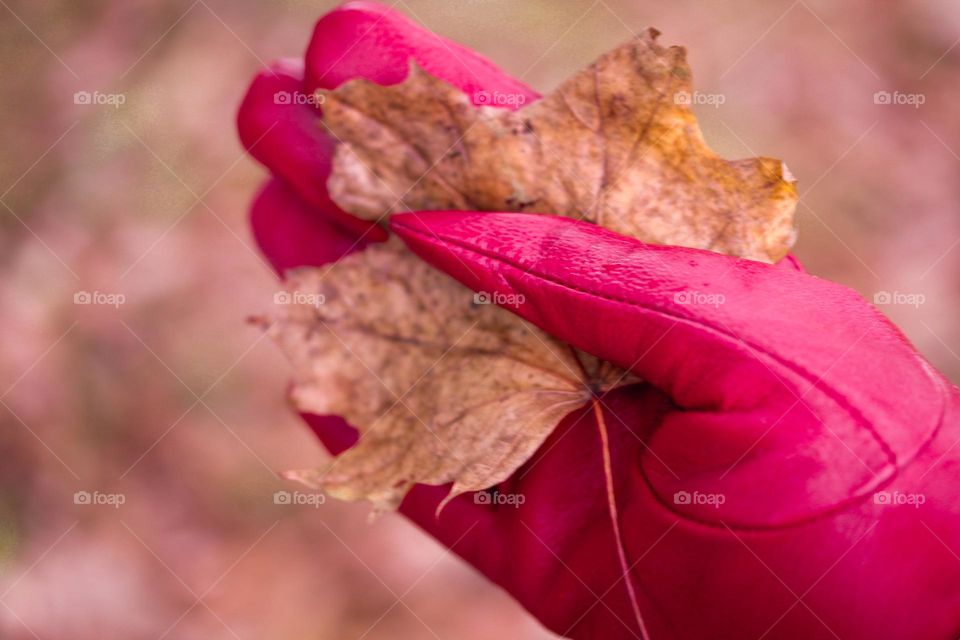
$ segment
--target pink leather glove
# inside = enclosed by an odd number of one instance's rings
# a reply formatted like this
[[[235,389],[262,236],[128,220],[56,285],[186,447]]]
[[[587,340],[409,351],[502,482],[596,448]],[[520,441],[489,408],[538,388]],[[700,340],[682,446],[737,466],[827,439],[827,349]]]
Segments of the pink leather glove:
[[[645,381],[603,396],[623,539],[638,607],[650,638],[863,638],[946,639],[960,637],[960,446],[960,402],[957,391],[927,364],[892,325],[854,292],[800,272],[794,263],[771,266],[688,249],[650,246],[583,223],[548,216],[453,212],[397,215],[391,226],[420,256],[475,290],[523,294],[526,303],[513,310],[564,341],[635,372]],[[625,584],[609,519],[598,426],[587,408],[565,418],[536,455],[498,490],[526,497],[522,505],[485,505],[463,495],[434,517],[445,487],[415,486],[400,511],[504,588],[553,631],[571,638],[641,638]],[[275,103],[273,93],[331,87],[358,75],[383,83],[401,81],[409,58],[466,91],[527,91],[475,54],[421,30],[396,14],[366,2],[344,6],[320,20],[306,58],[306,71],[288,62],[258,76],[240,112],[243,142],[276,176],[254,203],[251,220],[259,243],[277,269],[322,264],[384,236],[382,230],[354,220],[331,204],[324,188],[332,148],[311,105]],[[338,417],[304,416],[333,453],[354,443],[357,434]]]
[[[607,396],[621,523],[642,612],[651,638],[958,638],[960,628],[960,520],[960,451],[960,401],[956,390],[924,361],[891,323],[853,291],[797,271],[690,249],[647,245],[588,224],[556,217],[503,213],[425,212],[394,217],[392,227],[418,255],[475,290],[523,296],[524,304],[508,308],[569,344],[633,371],[646,382]],[[504,490],[526,494],[522,508],[496,511],[496,535],[507,539],[507,572],[498,558],[491,574],[514,593],[564,604],[535,611],[562,633],[593,601],[583,588],[609,599],[609,611],[596,605],[573,630],[573,637],[630,637],[617,622],[631,620],[615,582],[618,576],[604,504],[595,424],[566,420],[533,462]],[[553,550],[565,567],[549,569]],[[578,590],[582,601],[564,599]]]

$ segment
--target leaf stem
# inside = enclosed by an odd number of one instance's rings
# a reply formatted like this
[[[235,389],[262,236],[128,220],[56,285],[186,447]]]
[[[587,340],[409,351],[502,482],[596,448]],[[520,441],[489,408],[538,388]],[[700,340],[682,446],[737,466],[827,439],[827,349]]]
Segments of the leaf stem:
[[[591,401],[591,406],[598,426],[601,442],[608,508],[620,564],[635,618],[643,640],[649,640],[649,636],[639,608],[638,599],[630,575],[630,570],[620,529],[618,511],[615,494],[609,438],[599,397],[594,396]]]

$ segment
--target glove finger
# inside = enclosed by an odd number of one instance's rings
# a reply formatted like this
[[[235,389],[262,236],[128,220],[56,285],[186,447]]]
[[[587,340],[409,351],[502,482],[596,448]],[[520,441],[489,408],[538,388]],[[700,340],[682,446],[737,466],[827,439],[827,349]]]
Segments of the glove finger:
[[[853,290],[789,269],[694,249],[649,245],[589,224],[554,216],[506,213],[456,212],[422,212],[394,216],[392,227],[418,255],[475,290],[521,294],[526,301],[514,310],[550,333],[590,353],[631,370],[657,386],[685,408],[740,408],[754,405],[756,387],[745,396],[738,379],[769,380],[773,370],[803,370],[836,384],[859,379],[866,365],[877,374],[877,383],[890,383],[882,392],[890,393],[904,376],[884,376],[871,361],[878,357],[926,377],[914,351],[899,332]],[[867,333],[871,337],[869,348],[849,349]],[[823,324],[825,318],[833,319],[826,331]],[[725,367],[717,371],[718,359]]]
[[[344,212],[331,200],[326,187],[335,142],[323,132],[318,109],[308,101],[302,87],[303,64],[293,60],[281,60],[255,77],[238,111],[237,122],[240,139],[249,153],[292,187],[303,200],[340,226],[371,241],[379,241],[386,238],[386,232],[375,223],[359,219]]]
[[[522,95],[525,100],[514,100],[513,104],[535,101],[540,95],[520,81],[511,77],[478,53],[426,30],[390,8],[369,2],[349,2],[322,17],[317,24],[305,57],[306,73],[304,86],[309,93],[319,89],[332,89],[351,79],[359,77],[384,85],[402,82],[406,78],[411,60],[431,74],[446,81],[472,97],[475,103],[483,103],[488,93],[499,92]]]
[[[277,178],[271,178],[264,185],[251,206],[250,221],[254,237],[260,249],[281,278],[286,270],[303,266],[320,266],[337,260],[351,252],[365,247],[368,243],[361,235],[337,225],[312,206],[303,201],[290,187]]]

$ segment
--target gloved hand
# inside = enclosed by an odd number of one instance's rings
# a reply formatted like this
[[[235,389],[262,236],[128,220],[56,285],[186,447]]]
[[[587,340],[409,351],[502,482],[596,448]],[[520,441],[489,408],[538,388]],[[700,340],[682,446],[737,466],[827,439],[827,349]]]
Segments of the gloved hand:
[[[603,398],[612,439],[621,524],[643,615],[651,638],[958,638],[960,627],[960,501],[956,498],[960,471],[960,399],[956,390],[922,359],[894,326],[855,292],[797,271],[697,250],[646,245],[595,226],[552,216],[469,212],[424,212],[393,217],[392,227],[418,255],[471,288],[525,301],[510,309],[563,341],[634,372],[646,382]],[[538,455],[505,489],[528,497],[522,508],[494,511],[494,535],[506,539],[507,571],[497,558],[491,574],[561,633],[594,601],[582,589],[577,600],[562,600],[577,584],[610,601],[592,608],[570,634],[582,638],[631,637],[618,623],[631,620],[614,581],[619,577],[604,508],[595,425],[566,420]],[[464,546],[463,555],[483,568],[487,553],[481,545],[478,559]],[[552,605],[536,609],[546,594]]]
[[[960,637],[960,557],[960,396],[879,313],[852,291],[802,273],[792,261],[773,266],[687,249],[646,245],[587,224],[544,215],[433,212],[395,216],[391,226],[418,255],[477,291],[523,294],[517,313],[569,344],[634,371],[644,382],[612,391],[599,399],[609,436],[619,520],[630,570],[624,577],[610,523],[598,425],[589,407],[565,417],[534,457],[498,490],[526,498],[521,506],[480,504],[463,495],[434,515],[445,487],[415,486],[400,511],[500,585],[552,630],[569,638],[642,638],[624,582],[630,579],[649,638],[871,638],[947,639]],[[392,12],[367,4],[351,4],[321,19],[307,54],[305,75],[287,63],[257,77],[241,111],[241,133],[251,152],[278,176],[260,194],[251,213],[257,241],[279,271],[294,266],[324,263],[383,236],[382,230],[354,220],[331,204],[324,188],[333,143],[324,137],[313,105],[275,103],[273,92],[332,87],[357,74],[384,83],[401,81],[411,56],[430,72],[468,91],[521,89],[477,55],[416,28]],[[305,416],[334,454],[353,444],[357,434],[338,417]]]

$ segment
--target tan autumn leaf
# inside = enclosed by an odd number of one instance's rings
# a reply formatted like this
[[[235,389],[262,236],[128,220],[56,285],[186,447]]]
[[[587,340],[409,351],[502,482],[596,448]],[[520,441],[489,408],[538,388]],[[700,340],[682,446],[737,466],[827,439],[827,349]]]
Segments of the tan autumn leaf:
[[[530,457],[565,414],[589,401],[591,390],[635,381],[617,368],[580,353],[493,304],[475,302],[475,293],[415,257],[397,238],[375,245],[327,267],[295,270],[288,275],[288,300],[302,303],[281,305],[282,312],[268,327],[296,369],[293,401],[301,411],[340,415],[363,432],[360,442],[323,468],[294,475],[340,499],[372,501],[379,508],[395,508],[413,483],[440,484],[454,482],[450,496],[491,486],[506,479]]]
[[[606,54],[544,98],[513,112],[492,106],[473,107],[469,96],[414,66],[405,82],[385,87],[359,78],[325,93],[324,123],[340,141],[328,187],[334,200],[344,209],[369,220],[402,210],[473,210],[542,212],[582,219],[648,242],[695,247],[768,262],[783,258],[794,241],[795,183],[782,161],[767,158],[727,161],[717,156],[705,143],[689,103],[694,90],[683,47],[663,47],[656,43],[657,31],[653,29]],[[508,102],[511,96],[489,95],[488,103]]]
[[[683,49],[659,47],[654,30],[609,53],[542,100],[513,113],[492,107],[474,107],[467,95],[414,67],[407,81],[387,88],[357,79],[325,95],[324,122],[340,140],[328,186],[335,200],[348,211],[373,220],[406,208],[537,211],[585,219],[650,242],[692,246],[765,261],[781,258],[792,242],[796,190],[784,166],[771,158],[726,162],[707,148],[684,97],[692,92]],[[317,305],[284,305],[269,329],[294,364],[297,378],[292,397],[300,411],[342,415],[361,432],[360,443],[323,467],[293,476],[347,500],[369,499],[382,509],[396,506],[413,483],[454,484],[450,495],[489,487],[507,478],[530,457],[565,414],[589,401],[592,392],[635,381],[621,370],[571,349],[498,306],[473,304],[473,293],[422,262],[396,241],[371,247],[323,269],[300,269],[287,280],[293,299],[325,302]]]

